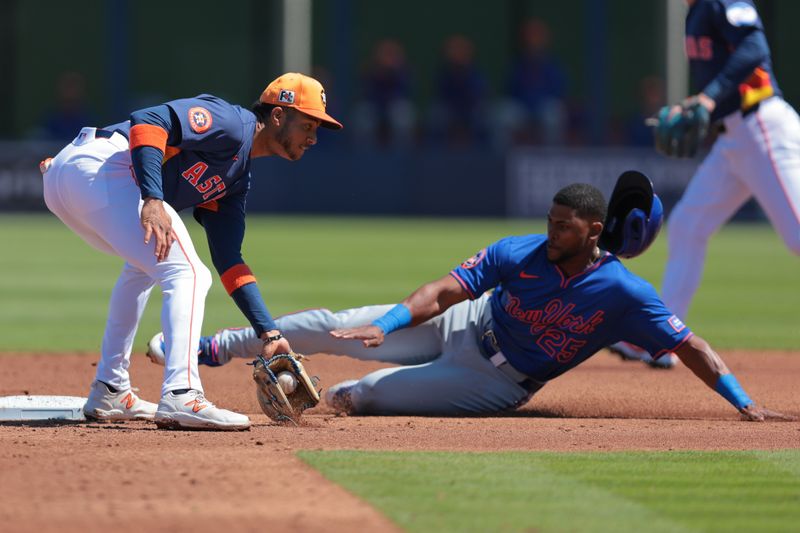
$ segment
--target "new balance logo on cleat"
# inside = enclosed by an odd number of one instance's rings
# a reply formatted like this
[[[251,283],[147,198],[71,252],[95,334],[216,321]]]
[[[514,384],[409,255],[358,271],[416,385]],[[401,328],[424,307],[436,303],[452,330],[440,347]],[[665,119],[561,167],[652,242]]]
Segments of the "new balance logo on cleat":
[[[132,392],[130,392],[119,402],[127,409],[132,409],[136,401],[136,398],[134,397]]]
[[[229,430],[247,430],[250,426],[250,421],[248,417],[231,411],[219,408],[205,398],[202,392],[191,389],[183,393],[177,394],[169,392],[162,397],[155,415],[155,422],[158,427],[164,429]]]
[[[208,406],[203,403],[202,399],[194,399],[184,404],[188,407],[191,406],[193,412],[196,413]]]
[[[141,399],[130,389],[114,392],[104,383],[96,380],[92,384],[89,396],[83,410],[86,418],[90,420],[108,421],[153,420],[158,405]]]

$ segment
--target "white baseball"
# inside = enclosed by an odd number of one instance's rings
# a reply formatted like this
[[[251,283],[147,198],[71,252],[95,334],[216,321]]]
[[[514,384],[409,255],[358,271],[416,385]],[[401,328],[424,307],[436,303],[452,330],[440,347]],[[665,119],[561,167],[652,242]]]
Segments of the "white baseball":
[[[297,379],[292,373],[287,371],[283,371],[278,374],[277,377],[278,382],[282,389],[284,393],[288,395],[294,392],[297,386]]]

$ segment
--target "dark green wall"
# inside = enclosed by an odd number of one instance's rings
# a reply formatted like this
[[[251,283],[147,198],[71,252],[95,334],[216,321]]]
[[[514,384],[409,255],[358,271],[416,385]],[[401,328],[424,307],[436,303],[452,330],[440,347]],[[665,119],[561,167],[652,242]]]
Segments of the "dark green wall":
[[[46,108],[52,106],[55,90],[55,82],[63,71],[79,71],[87,78],[88,95],[95,109],[103,110],[108,102],[103,89],[104,83],[104,40],[108,37],[103,33],[105,3],[101,0],[86,0],[80,3],[80,10],[76,9],[77,3],[52,1],[30,2],[19,2],[16,15],[17,39],[15,54],[16,60],[15,71],[10,78],[14,88],[13,101],[8,103],[9,116],[13,117],[16,133],[24,135],[38,123]]]
[[[374,45],[381,39],[394,38],[404,45],[415,83],[415,94],[420,102],[426,102],[432,91],[432,76],[436,69],[443,41],[450,35],[460,33],[469,36],[476,45],[477,60],[489,78],[495,91],[502,89],[502,81],[512,58],[508,55],[508,37],[512,2],[467,2],[455,0],[389,2],[369,0],[353,0],[351,28],[353,57],[347,75],[356,83],[370,57]],[[337,51],[329,44],[337,39],[331,35],[343,30],[335,26],[338,1],[316,2],[314,25],[314,55],[317,62],[328,67],[334,63]],[[344,73],[335,73],[339,78]]]
[[[796,26],[800,18],[800,3],[796,0],[762,0],[756,2],[764,20],[767,36],[772,52],[775,73],[786,100],[793,105],[796,109],[800,109],[800,72],[797,68],[797,58],[800,51],[800,32]]]
[[[424,108],[430,98],[432,81],[444,39],[455,32],[465,34],[476,43],[478,62],[488,76],[495,95],[502,94],[506,88],[508,72],[518,48],[519,25],[527,18],[535,17],[546,21],[552,30],[552,52],[562,60],[569,80],[569,97],[576,102],[590,101],[592,93],[602,88],[607,104],[607,113],[624,117],[634,112],[638,104],[638,81],[647,75],[661,75],[663,68],[663,33],[660,27],[664,1],[608,0],[599,2],[605,9],[606,57],[598,78],[587,63],[591,47],[589,36],[593,26],[605,21],[592,19],[587,8],[596,0],[563,0],[555,3],[538,0],[508,0],[489,2],[454,0],[406,0],[402,2],[383,2],[367,0],[354,0],[351,28],[354,60],[349,66],[347,76],[353,80],[350,101],[357,97],[357,81],[376,42],[387,36],[398,40],[405,46],[414,76],[416,101]],[[331,35],[343,30],[336,26],[336,11],[342,2],[318,2],[315,14],[315,59],[330,70],[338,50],[331,45]]]
[[[223,5],[214,0],[171,1],[151,0],[84,0],[78,3],[49,0],[16,2],[16,66],[12,79],[14,88],[13,103],[9,104],[16,133],[23,136],[32,131],[54,99],[56,79],[65,71],[78,71],[86,77],[90,105],[101,123],[124,120],[120,110],[202,92],[210,92],[248,106],[279,70],[279,47],[273,28],[280,24],[279,1],[239,0]],[[122,91],[115,91],[115,75],[123,78]],[[114,12],[123,18],[117,27],[112,20]]]
[[[280,0],[235,0],[223,3],[216,0],[86,0],[71,3],[58,0],[3,0],[0,12],[0,65],[3,81],[0,93],[0,109],[7,118],[0,129],[4,137],[23,137],[30,134],[54,99],[54,83],[63,71],[76,70],[86,75],[91,106],[101,123],[124,119],[120,110],[206,90],[247,105],[280,70]],[[476,42],[479,62],[489,77],[494,95],[502,94],[516,49],[518,24],[530,15],[545,19],[553,29],[553,50],[564,62],[568,74],[571,99],[590,102],[592,94],[604,95],[608,114],[619,117],[631,113],[637,105],[638,81],[644,76],[664,73],[662,19],[665,0],[491,0],[406,0],[402,2],[371,0],[314,0],[314,62],[330,71],[333,79],[347,80],[351,101],[357,93],[358,76],[377,40],[394,36],[405,45],[413,69],[417,102],[424,107],[430,98],[432,79],[443,40],[452,33],[464,33]],[[800,3],[796,0],[759,0],[774,54],[776,74],[789,102],[800,106],[800,73],[794,68],[795,54],[800,48],[800,34],[794,26],[800,18]],[[598,75],[586,61],[596,47],[587,37],[600,28],[605,35],[605,56]],[[336,22],[343,9],[353,14],[344,26],[348,31],[343,40]],[[604,20],[590,17],[592,5],[606,6]],[[121,26],[113,25],[113,13],[123,13]]]

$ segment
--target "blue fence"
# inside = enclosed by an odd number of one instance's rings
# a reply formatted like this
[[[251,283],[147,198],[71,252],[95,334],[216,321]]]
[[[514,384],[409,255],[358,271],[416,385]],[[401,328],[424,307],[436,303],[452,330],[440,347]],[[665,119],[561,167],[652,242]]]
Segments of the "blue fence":
[[[675,160],[660,156],[650,149],[621,148],[617,149],[531,149],[515,149],[507,153],[469,150],[417,150],[408,152],[341,150],[312,150],[298,162],[289,162],[275,157],[255,160],[253,166],[253,187],[248,199],[248,212],[289,213],[540,217],[545,215],[555,191],[572,182],[590,182],[609,195],[619,173],[629,169],[637,169],[650,176],[668,211],[680,196],[700,160]],[[0,142],[0,207],[3,211],[44,210],[38,162],[45,157],[57,153],[59,145],[28,142]],[[759,208],[751,201],[739,214],[740,219],[762,219]]]

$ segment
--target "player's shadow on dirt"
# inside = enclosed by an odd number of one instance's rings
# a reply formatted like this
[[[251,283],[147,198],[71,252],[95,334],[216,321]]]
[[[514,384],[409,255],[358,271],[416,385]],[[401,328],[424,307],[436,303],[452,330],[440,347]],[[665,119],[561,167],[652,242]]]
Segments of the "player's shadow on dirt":
[[[94,422],[83,420],[65,420],[54,419],[46,420],[0,421],[0,427],[21,427],[44,428],[71,427],[83,427],[87,429],[117,430],[126,431],[152,431],[157,429],[156,425],[143,423],[139,424],[128,422],[111,423],[107,422]]]
[[[36,428],[45,427],[51,427],[74,426],[85,425],[87,421],[77,420],[28,420],[26,421],[0,421],[0,427],[32,427]]]
[[[630,420],[634,419],[647,420],[659,419],[666,420],[705,420],[708,418],[702,417],[678,416],[667,414],[657,414],[659,415],[641,413],[637,414],[592,413],[584,413],[545,409],[525,409],[494,414],[488,416],[502,418],[535,418],[558,419],[607,419]]]

